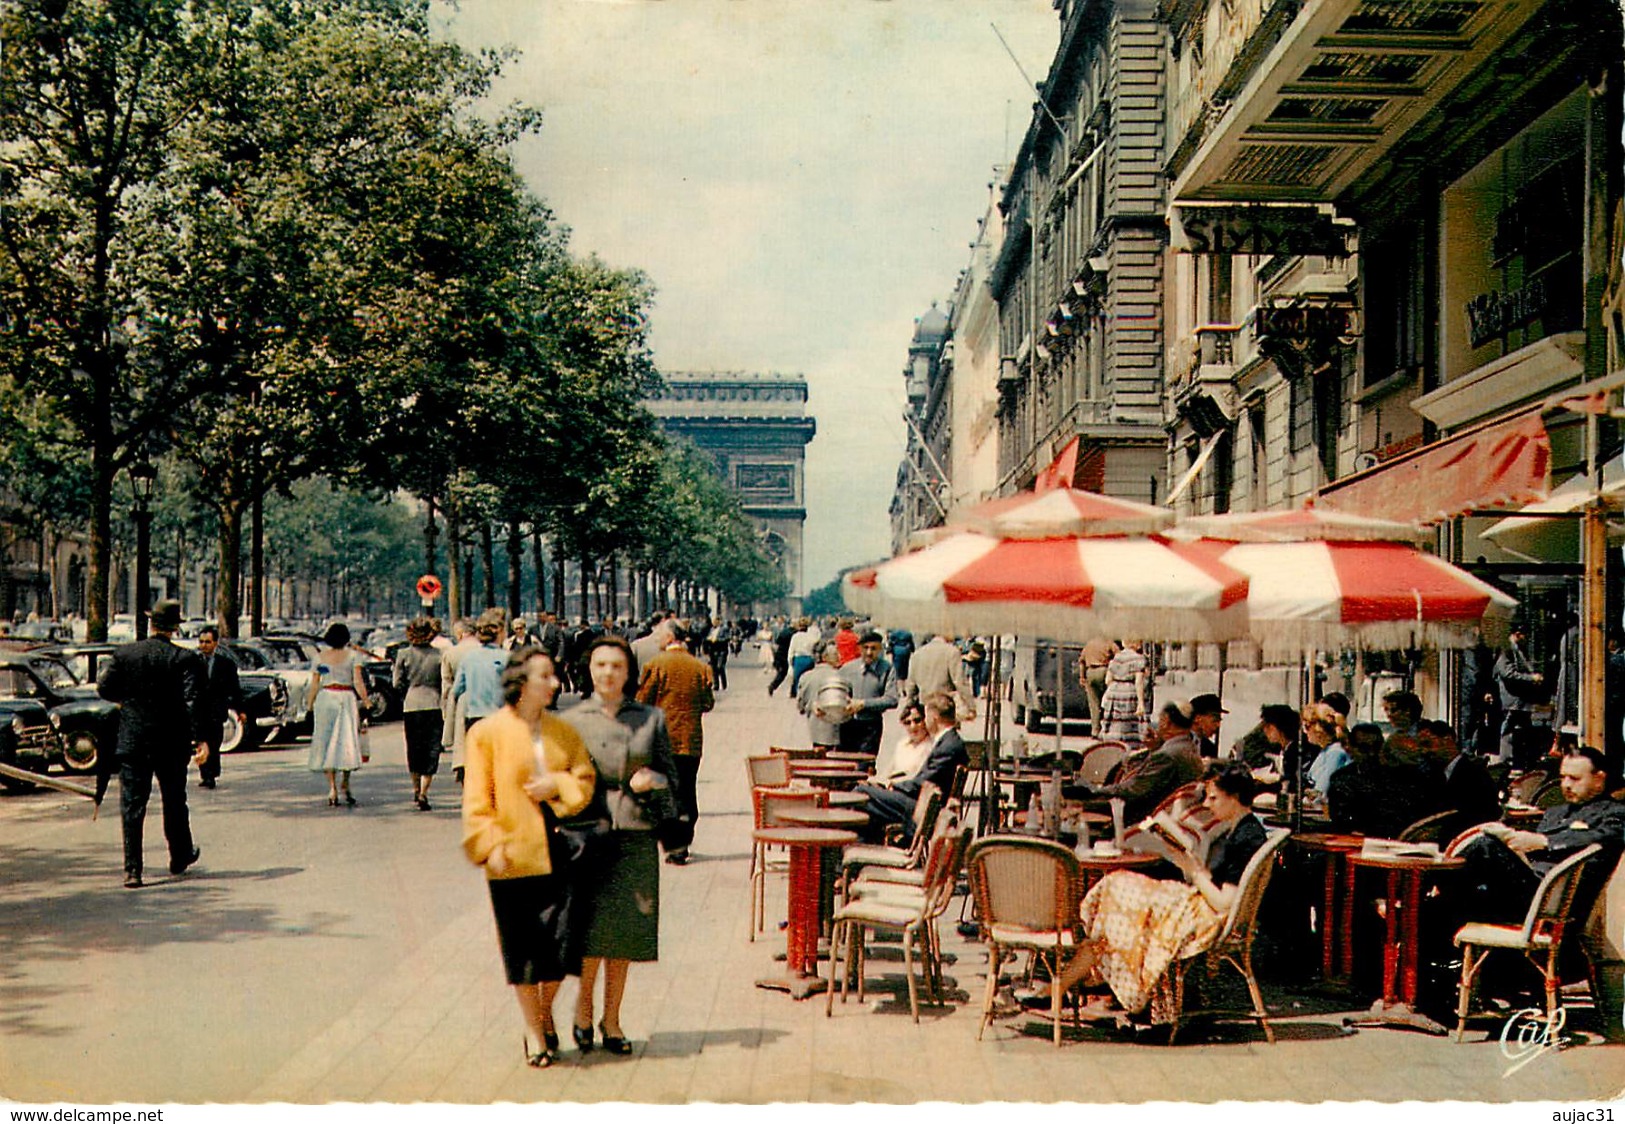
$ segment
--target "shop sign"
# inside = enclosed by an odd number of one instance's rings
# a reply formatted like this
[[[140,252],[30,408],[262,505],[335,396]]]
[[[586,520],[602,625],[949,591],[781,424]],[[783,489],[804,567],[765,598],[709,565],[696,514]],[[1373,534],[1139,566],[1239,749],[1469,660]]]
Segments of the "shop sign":
[[[1522,288],[1505,292],[1491,292],[1476,296],[1467,302],[1465,308],[1468,320],[1469,343],[1472,348],[1477,349],[1502,336],[1539,318],[1544,314],[1547,303],[1547,290],[1543,279],[1537,279]]]
[[[1323,212],[1316,206],[1271,206],[1247,205],[1227,207],[1177,206],[1171,209],[1170,244],[1177,250],[1193,254],[1321,256],[1341,258],[1349,255],[1348,240],[1355,228],[1352,223]]]
[[[1344,305],[1311,305],[1313,306],[1280,307],[1262,306],[1254,311],[1256,336],[1285,342],[1306,343],[1331,339],[1351,339],[1359,335],[1359,321],[1357,309]]]

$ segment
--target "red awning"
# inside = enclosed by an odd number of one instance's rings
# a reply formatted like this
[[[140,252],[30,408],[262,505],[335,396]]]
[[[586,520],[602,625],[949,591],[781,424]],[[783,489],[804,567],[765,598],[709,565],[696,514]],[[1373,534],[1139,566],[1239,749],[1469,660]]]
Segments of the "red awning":
[[[1510,418],[1471,429],[1327,486],[1316,493],[1315,506],[1356,515],[1423,524],[1437,523],[1469,511],[1514,508],[1545,498],[1549,490],[1550,444],[1540,409],[1536,407]]]
[[[1033,492],[1043,492],[1058,488],[1071,488],[1076,486],[1074,481],[1081,440],[1080,436],[1074,436],[1048,466],[1037,475],[1033,488]]]

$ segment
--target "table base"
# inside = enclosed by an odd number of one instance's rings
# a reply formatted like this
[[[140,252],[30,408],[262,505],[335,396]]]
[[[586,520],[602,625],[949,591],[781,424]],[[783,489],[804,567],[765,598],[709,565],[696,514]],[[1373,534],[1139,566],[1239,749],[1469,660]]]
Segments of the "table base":
[[[788,992],[792,999],[802,1000],[824,991],[829,985],[829,981],[817,975],[803,976],[793,973],[785,973],[784,975],[767,977],[755,981],[755,986],[762,989]]]
[[[1345,1018],[1344,1027],[1392,1027],[1417,1030],[1426,1033],[1443,1036],[1450,1032],[1447,1028],[1403,1002],[1389,1002],[1378,998],[1364,1015]]]

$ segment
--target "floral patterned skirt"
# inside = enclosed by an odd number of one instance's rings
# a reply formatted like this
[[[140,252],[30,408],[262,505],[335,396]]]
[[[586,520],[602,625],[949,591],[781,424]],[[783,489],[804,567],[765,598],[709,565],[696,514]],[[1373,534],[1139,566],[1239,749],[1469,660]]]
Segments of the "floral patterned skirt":
[[[1138,1012],[1150,1004],[1152,1023],[1170,1022],[1174,1015],[1172,989],[1167,970],[1174,960],[1191,958],[1206,950],[1218,935],[1223,920],[1194,887],[1184,882],[1159,881],[1134,872],[1120,871],[1103,878],[1084,898],[1080,913],[1087,937],[1102,944],[1099,960],[1085,983],[1105,983],[1125,1011]]]

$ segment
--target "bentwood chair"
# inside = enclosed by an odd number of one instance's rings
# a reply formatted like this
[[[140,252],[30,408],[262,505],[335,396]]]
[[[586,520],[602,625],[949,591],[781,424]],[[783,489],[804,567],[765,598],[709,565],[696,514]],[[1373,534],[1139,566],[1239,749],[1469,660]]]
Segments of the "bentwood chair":
[[[869,892],[850,897],[835,913],[831,945],[831,974],[826,1003],[826,1016],[831,1015],[837,982],[845,1002],[851,975],[857,976],[859,1002],[866,996],[865,935],[870,930],[892,930],[901,932],[911,1014],[914,1022],[919,1022],[919,997],[914,968],[914,952],[918,946],[924,977],[934,1003],[943,1003],[940,938],[936,927],[949,902],[972,831],[957,829],[937,833],[927,851],[923,884],[919,889],[895,885],[871,885]],[[842,945],[846,948],[844,973],[840,965]]]
[[[781,753],[774,753],[764,756],[751,756],[746,759],[750,788],[766,787],[770,788],[785,787],[791,783],[792,774],[789,757]]]
[[[1458,989],[1456,1041],[1461,1042],[1471,1010],[1471,999],[1477,975],[1489,953],[1499,948],[1521,952],[1543,976],[1547,1025],[1551,1026],[1560,1005],[1559,955],[1565,930],[1572,920],[1571,913],[1586,865],[1602,848],[1597,844],[1592,844],[1549,869],[1536,890],[1522,925],[1470,923],[1458,930],[1453,942],[1462,949],[1462,973]]]
[[[1247,985],[1253,1009],[1246,1017],[1259,1020],[1268,1043],[1274,1044],[1276,1040],[1251,961],[1252,948],[1256,934],[1259,908],[1274,869],[1276,856],[1290,834],[1286,828],[1270,830],[1265,842],[1253,856],[1242,874],[1237,891],[1218,934],[1203,955],[1175,961],[1169,968],[1174,1000],[1174,1016],[1168,1043],[1173,1044],[1184,1018],[1220,1013],[1208,1010],[1183,1012],[1187,973],[1198,958],[1206,964],[1208,980],[1215,979],[1222,964],[1228,963],[1242,976]]]
[[[1080,872],[1074,852],[1057,842],[1027,836],[989,835],[971,844],[967,858],[968,875],[988,953],[987,984],[976,1038],[980,1041],[992,1017],[1002,963],[1020,951],[1030,952],[1044,961],[1049,973],[1054,1042],[1060,1047],[1062,994],[1058,979],[1066,961],[1075,948]]]
[[[858,871],[869,866],[885,866],[899,868],[916,868],[924,863],[926,850],[937,818],[942,808],[942,794],[935,784],[927,782],[922,785],[916,800],[912,822],[913,834],[908,847],[873,844],[852,844],[843,849],[841,887],[843,896]]]
[[[1399,842],[1437,843],[1441,844],[1445,843],[1444,833],[1452,826],[1452,821],[1460,814],[1454,809],[1448,809],[1419,819],[1401,830],[1398,836]]]

